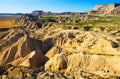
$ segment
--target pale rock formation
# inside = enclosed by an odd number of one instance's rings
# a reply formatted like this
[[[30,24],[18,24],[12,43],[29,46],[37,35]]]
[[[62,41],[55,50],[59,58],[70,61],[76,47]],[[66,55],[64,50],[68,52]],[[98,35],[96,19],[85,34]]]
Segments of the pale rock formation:
[[[74,54],[69,56],[68,59],[68,63],[67,67],[66,74],[70,74],[71,72],[79,70],[83,70],[84,72],[84,70],[89,71],[92,73],[97,72],[106,73],[105,71],[107,71],[107,73],[113,74],[120,74],[120,69],[118,68],[120,65],[120,61],[119,63],[120,57],[108,56],[93,55],[86,54],[80,53],[77,54]]]
[[[49,39],[49,41],[48,46],[51,42],[53,45],[53,46],[46,54],[47,57],[50,58],[46,64],[45,65],[45,70],[50,71],[60,72],[65,74],[69,76],[70,75],[75,75],[75,78],[79,78],[80,74],[83,72],[89,73],[97,75],[102,76],[106,74],[107,74],[108,77],[111,74],[115,74],[119,75],[120,72],[119,67],[120,63],[119,62],[120,58],[119,41],[116,40],[116,38],[109,34],[104,34],[96,32],[88,32],[76,30],[69,30],[57,29],[55,30],[51,30],[51,33],[46,31],[46,33],[43,37],[43,40]],[[59,49],[57,47],[63,48],[61,50],[57,50]],[[66,61],[66,63],[62,63],[65,59]],[[57,32],[55,31],[57,30]],[[67,67],[66,65],[67,63]],[[62,56],[63,55],[65,56]]]
[[[118,7],[117,7],[113,10],[112,10],[111,14],[120,14],[120,6]]]
[[[18,66],[31,67],[33,68],[43,66],[44,64],[47,60],[47,58],[46,58],[40,53],[34,51],[32,52],[23,58],[21,58],[14,60],[11,64],[15,66]]]
[[[101,13],[105,13],[106,14],[111,13],[112,10],[116,7],[118,6],[114,6],[117,4],[110,4],[106,5],[95,5],[97,6],[93,9],[99,11]]]
[[[56,46],[57,47],[53,47],[44,55],[50,59],[51,58],[55,55],[60,53],[62,49],[60,47]]]
[[[60,72],[58,71],[63,70],[67,68],[67,59],[65,55],[63,54],[58,54],[53,57],[48,61],[47,62],[45,65],[45,70],[49,71],[53,71]]]
[[[8,78],[13,79],[22,79],[24,77],[23,73],[20,68],[14,68],[13,70],[8,72]]]
[[[45,35],[43,39],[44,40],[45,40],[47,44],[46,47],[49,46],[51,46],[48,48],[51,48],[53,46],[58,46],[65,49],[62,50],[67,53],[68,52],[78,52],[83,51],[95,54],[104,54],[115,55],[119,55],[119,51],[120,52],[118,48],[117,50],[118,46],[118,42],[115,38],[110,35],[107,35],[109,36],[100,33],[94,32],[87,32],[76,30],[63,30],[56,32],[54,30],[53,34],[51,34],[48,32],[49,33]]]
[[[19,39],[18,40],[18,41],[14,43],[10,46],[9,46],[5,49],[1,51],[0,56],[0,65],[4,65],[8,63],[11,63],[12,65],[21,66],[19,65],[23,66],[32,67],[36,67],[43,66],[48,59],[48,58],[44,56],[44,54],[42,50],[42,42],[38,40],[34,39],[30,37],[26,34],[24,36]]]
[[[120,12],[119,10],[120,4],[114,3],[116,4],[100,4],[95,6],[94,10],[88,11],[88,14],[119,14]]]

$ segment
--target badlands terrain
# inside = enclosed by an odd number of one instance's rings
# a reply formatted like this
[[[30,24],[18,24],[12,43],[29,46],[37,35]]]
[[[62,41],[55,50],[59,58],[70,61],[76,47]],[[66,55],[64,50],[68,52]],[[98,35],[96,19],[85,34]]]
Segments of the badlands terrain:
[[[111,4],[115,7],[108,11],[106,11],[106,6],[111,9],[111,5],[105,5],[101,6],[102,5],[97,5],[94,11],[86,12],[88,13],[78,14],[47,14],[43,15],[37,14],[40,12],[35,12],[31,14],[23,14],[22,16],[15,18],[15,23],[19,27],[13,27],[6,29],[2,28],[0,31],[0,78],[3,79],[119,79],[120,77],[120,16],[119,14],[120,10],[118,5],[118,3],[116,8],[115,4]]]

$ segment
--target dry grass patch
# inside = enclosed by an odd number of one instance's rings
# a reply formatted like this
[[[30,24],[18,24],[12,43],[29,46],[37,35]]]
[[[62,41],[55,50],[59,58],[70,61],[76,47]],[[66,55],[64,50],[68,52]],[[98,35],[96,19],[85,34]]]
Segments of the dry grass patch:
[[[16,23],[12,20],[6,20],[4,21],[0,21],[0,28],[10,28],[12,27],[23,26],[19,24],[14,24]]]

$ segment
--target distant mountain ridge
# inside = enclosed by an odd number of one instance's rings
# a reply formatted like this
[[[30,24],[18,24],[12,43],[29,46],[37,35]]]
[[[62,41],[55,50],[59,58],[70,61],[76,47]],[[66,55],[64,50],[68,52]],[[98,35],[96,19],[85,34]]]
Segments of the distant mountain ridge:
[[[56,13],[48,11],[49,12],[45,12],[41,10],[35,10],[30,14],[35,15],[46,15],[59,14],[67,15],[72,14],[81,14],[81,12],[66,12]]]
[[[36,10],[34,11],[30,14],[35,15],[49,15],[53,13],[51,12],[45,12],[41,10]]]
[[[0,15],[22,15],[22,13],[0,13]]]

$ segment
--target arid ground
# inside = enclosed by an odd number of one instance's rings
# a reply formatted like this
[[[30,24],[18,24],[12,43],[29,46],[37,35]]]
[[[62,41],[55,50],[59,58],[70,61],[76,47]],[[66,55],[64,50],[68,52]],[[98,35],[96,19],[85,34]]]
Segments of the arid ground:
[[[0,30],[0,75],[1,79],[119,79],[120,77],[120,15],[120,11],[119,7],[116,7],[112,9],[114,10],[109,9],[109,12],[103,5],[100,9],[98,5],[97,7],[98,11],[99,12],[93,11],[86,13],[70,13],[58,14],[54,13],[52,14],[48,14],[43,12],[43,15],[40,15],[39,12],[35,12],[31,14],[24,14],[19,17],[1,17],[0,22],[0,28],[4,30]],[[107,7],[108,8],[116,4],[113,4]],[[5,31],[4,28],[9,28]],[[107,15],[106,13],[106,9],[108,13]]]

